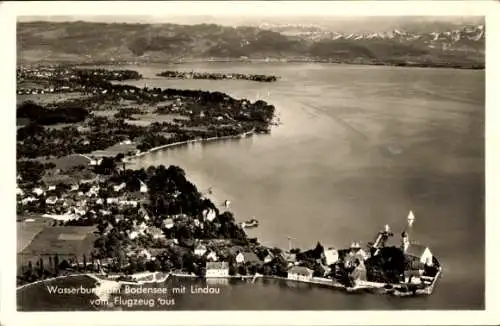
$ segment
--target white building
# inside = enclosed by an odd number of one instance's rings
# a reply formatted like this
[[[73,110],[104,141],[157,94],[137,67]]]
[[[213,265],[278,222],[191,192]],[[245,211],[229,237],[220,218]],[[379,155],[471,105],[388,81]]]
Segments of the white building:
[[[134,231],[133,231],[129,233],[129,239],[133,240],[138,237],[138,232]]]
[[[206,271],[205,276],[208,278],[213,277],[211,278],[218,277],[228,277],[229,275],[229,266],[227,262],[207,262],[206,265]]]
[[[311,280],[313,275],[313,271],[310,269],[306,267],[302,266],[294,266],[288,270],[288,273],[287,278],[291,280],[305,281],[309,281]]]
[[[148,229],[148,233],[154,238],[152,239],[158,239],[165,238],[165,236],[163,232],[159,229],[155,227],[152,227]]]
[[[151,254],[148,250],[144,249],[142,249],[138,254],[139,257],[143,257],[147,260],[151,260],[152,259],[152,255]]]
[[[142,193],[146,193],[148,192],[148,188],[146,184],[142,181],[140,181],[140,192]]]
[[[169,218],[168,218],[164,220],[163,221],[163,226],[168,229],[170,229],[174,227],[174,223],[173,219]]]
[[[40,196],[46,192],[41,188],[37,187],[32,190],[34,194],[37,194],[35,195]]]
[[[430,266],[434,265],[433,264],[433,255],[429,248],[428,247],[416,244],[409,244],[406,249],[405,252],[406,255],[415,260],[416,260],[422,264]]]
[[[37,201],[38,199],[34,197],[30,196],[27,197],[21,200],[22,205],[23,204],[26,204],[30,202]]]
[[[206,246],[202,245],[199,245],[195,248],[194,253],[194,254],[201,257],[202,256],[207,252],[207,250]]]
[[[264,261],[264,263],[269,263],[275,258],[273,254],[271,252],[267,252],[269,253],[265,256]]]
[[[50,197],[46,199],[46,204],[53,205],[57,202],[58,198],[57,200],[57,197],[53,196]]]
[[[211,222],[216,218],[216,214],[215,210],[211,209],[205,209],[203,212],[203,216],[205,220],[207,220]]]
[[[118,198],[110,197],[112,198],[107,198],[106,201],[107,205],[108,204],[118,203],[119,201],[119,199]]]
[[[245,258],[243,254],[241,252],[237,254],[235,258],[237,264],[241,264],[245,262]]]
[[[329,266],[336,263],[338,261],[339,257],[338,251],[336,249],[332,248],[329,248],[324,250],[324,254],[325,260],[326,265]]]
[[[207,255],[206,257],[207,261],[217,261],[218,259],[217,255],[214,251],[210,251]]]
[[[102,158],[98,159],[91,159],[89,164],[92,166],[97,166],[101,164],[102,162]]]
[[[48,187],[48,191],[51,191],[56,189],[56,186],[55,185],[51,185]]]
[[[119,192],[120,191],[126,187],[126,183],[122,183],[119,185],[115,185],[113,188],[115,192]]]

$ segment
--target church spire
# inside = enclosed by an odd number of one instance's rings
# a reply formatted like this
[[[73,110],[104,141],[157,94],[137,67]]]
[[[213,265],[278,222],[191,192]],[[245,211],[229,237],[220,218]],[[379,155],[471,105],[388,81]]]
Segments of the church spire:
[[[401,246],[404,252],[407,250],[410,244],[410,237],[412,226],[415,220],[415,216],[411,210],[410,211],[407,218],[407,226],[401,235],[402,239],[400,240],[402,241]]]

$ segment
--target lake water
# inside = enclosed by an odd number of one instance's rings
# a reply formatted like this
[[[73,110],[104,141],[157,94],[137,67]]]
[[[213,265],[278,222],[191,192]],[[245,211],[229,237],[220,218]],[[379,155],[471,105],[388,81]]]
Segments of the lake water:
[[[229,199],[232,203],[230,209],[240,221],[256,216],[261,226],[248,232],[270,246],[288,247],[288,236],[292,237],[294,247],[311,248],[319,240],[324,246],[346,247],[353,241],[373,241],[377,231],[387,223],[391,225],[396,235],[393,241],[397,244],[410,208],[416,216],[412,240],[428,245],[444,267],[443,275],[432,296],[406,299],[389,298],[372,295],[351,295],[318,287],[307,287],[307,291],[286,287],[259,283],[228,287],[222,294],[206,300],[182,300],[179,309],[324,309],[484,309],[485,265],[484,161],[485,83],[484,71],[317,64],[251,64],[205,63],[171,67],[155,65],[126,68],[138,69],[146,78],[132,83],[137,86],[201,89],[225,92],[237,98],[262,99],[276,106],[283,125],[273,129],[271,135],[258,135],[245,139],[191,145],[155,152],[135,160],[134,167],[164,164],[180,165],[201,191],[212,186],[216,197],[221,200]],[[274,84],[241,81],[169,80],[154,76],[157,72],[168,69],[280,75],[282,79]]]

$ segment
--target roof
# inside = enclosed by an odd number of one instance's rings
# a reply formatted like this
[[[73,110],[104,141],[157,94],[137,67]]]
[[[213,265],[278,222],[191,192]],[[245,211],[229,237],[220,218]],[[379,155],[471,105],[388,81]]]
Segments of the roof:
[[[229,267],[228,263],[226,262],[207,262],[206,265],[206,269],[228,269]]]
[[[416,244],[410,244],[407,249],[406,252],[407,255],[420,258],[424,253],[427,248],[428,250],[428,247],[422,245]]]
[[[254,263],[259,262],[261,261],[255,253],[248,251],[243,252],[239,253],[242,254],[244,258],[245,262],[249,262]]]
[[[288,273],[298,274],[301,275],[305,275],[309,276],[313,271],[306,267],[302,266],[294,266],[288,270]]]

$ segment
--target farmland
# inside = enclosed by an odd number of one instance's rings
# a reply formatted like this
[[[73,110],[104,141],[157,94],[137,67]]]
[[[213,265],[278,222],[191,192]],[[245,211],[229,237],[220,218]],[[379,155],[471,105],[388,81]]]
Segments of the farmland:
[[[35,261],[41,258],[57,255],[63,259],[76,256],[79,260],[84,255],[89,256],[93,248],[93,245],[96,238],[94,234],[95,226],[86,227],[82,226],[51,226],[51,223],[35,220],[35,222],[22,222],[18,223],[18,265],[25,264],[29,261]]]

